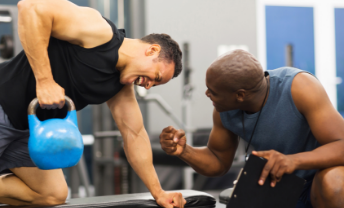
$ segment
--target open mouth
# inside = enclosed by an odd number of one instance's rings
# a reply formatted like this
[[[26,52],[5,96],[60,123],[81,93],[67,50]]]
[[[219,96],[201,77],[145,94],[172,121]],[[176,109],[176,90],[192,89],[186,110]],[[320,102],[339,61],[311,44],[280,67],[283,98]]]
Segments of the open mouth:
[[[145,78],[141,76],[139,76],[135,81],[136,86],[137,85],[142,85],[140,84],[144,83]]]

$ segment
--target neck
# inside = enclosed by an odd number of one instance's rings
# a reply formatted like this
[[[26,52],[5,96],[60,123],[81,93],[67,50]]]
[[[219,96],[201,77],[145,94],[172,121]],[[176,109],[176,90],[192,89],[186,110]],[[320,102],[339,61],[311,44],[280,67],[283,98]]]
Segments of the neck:
[[[121,72],[126,69],[131,62],[139,55],[138,52],[141,52],[142,46],[143,46],[141,40],[137,39],[134,39],[124,38],[123,42],[121,46],[118,51],[118,60],[115,68]]]
[[[252,114],[257,112],[261,110],[261,109],[266,103],[268,98],[269,92],[269,77],[265,77],[260,88],[257,92],[251,94],[250,98],[248,99],[241,109],[247,113]]]

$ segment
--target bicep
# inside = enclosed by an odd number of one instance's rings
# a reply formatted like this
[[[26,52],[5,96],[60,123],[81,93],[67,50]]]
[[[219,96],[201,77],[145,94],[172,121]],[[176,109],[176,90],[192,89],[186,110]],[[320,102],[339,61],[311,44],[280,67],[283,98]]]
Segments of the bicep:
[[[229,167],[233,160],[235,155],[235,152],[237,148],[239,140],[239,137],[230,131],[225,128],[222,124],[221,117],[220,119],[220,115],[214,108],[213,117],[213,122],[214,122],[212,130],[210,134],[209,140],[207,145],[209,149],[210,150],[215,154],[217,158],[229,168]]]
[[[110,25],[102,17],[97,10],[87,7],[80,7],[69,1],[65,0],[25,0],[18,3],[19,13],[30,17],[36,16],[37,19],[32,20],[37,22],[37,27],[39,27],[40,21],[51,21],[51,31],[49,31],[53,37],[82,46],[87,45],[91,42],[96,42],[96,44],[102,44],[97,41],[103,42],[110,40],[113,34]]]
[[[341,115],[337,111],[332,104],[325,90],[318,80],[310,74],[304,73],[299,73],[294,79],[292,85],[292,96],[295,104],[298,109],[305,117],[308,123],[313,134],[319,143],[323,145],[340,139],[344,139],[344,121]]]

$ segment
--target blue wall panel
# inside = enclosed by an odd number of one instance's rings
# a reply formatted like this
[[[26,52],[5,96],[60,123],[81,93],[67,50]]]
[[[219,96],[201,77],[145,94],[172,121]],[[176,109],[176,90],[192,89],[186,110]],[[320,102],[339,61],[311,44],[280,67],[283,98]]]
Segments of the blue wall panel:
[[[87,0],[68,0],[79,6],[83,6],[88,7],[89,5],[89,1]]]
[[[337,8],[335,10],[335,32],[336,52],[336,63],[337,77],[341,77],[344,81],[344,9],[340,8],[341,9]],[[343,116],[344,114],[344,83],[341,83],[337,85],[337,104],[338,110]]]
[[[266,38],[267,60],[267,69],[275,69],[286,65],[286,46],[290,43],[293,47],[293,57],[294,67],[296,67],[310,72],[314,74],[315,73],[314,50],[314,33],[313,12],[313,8],[309,7],[297,7],[275,6],[266,6]]]
[[[1,0],[0,3],[0,5],[18,5],[16,4],[20,1],[18,0]]]

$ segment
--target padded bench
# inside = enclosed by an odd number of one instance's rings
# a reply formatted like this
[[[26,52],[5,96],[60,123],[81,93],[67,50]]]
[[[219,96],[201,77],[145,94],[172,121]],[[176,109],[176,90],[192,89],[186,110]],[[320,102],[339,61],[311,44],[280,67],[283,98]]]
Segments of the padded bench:
[[[67,200],[65,204],[52,207],[57,208],[79,208],[84,207],[91,208],[104,208],[102,207],[111,208],[127,208],[131,207],[140,208],[161,208],[154,200],[150,193],[139,193],[137,194],[129,194],[119,195],[103,196],[84,198],[79,198],[71,199]],[[216,203],[214,197],[204,192],[197,191],[191,190],[178,190],[175,192],[181,192],[183,196],[187,202],[184,208],[214,208]],[[7,205],[0,205],[1,208],[12,207]],[[27,207],[38,207],[36,206],[24,206]]]

